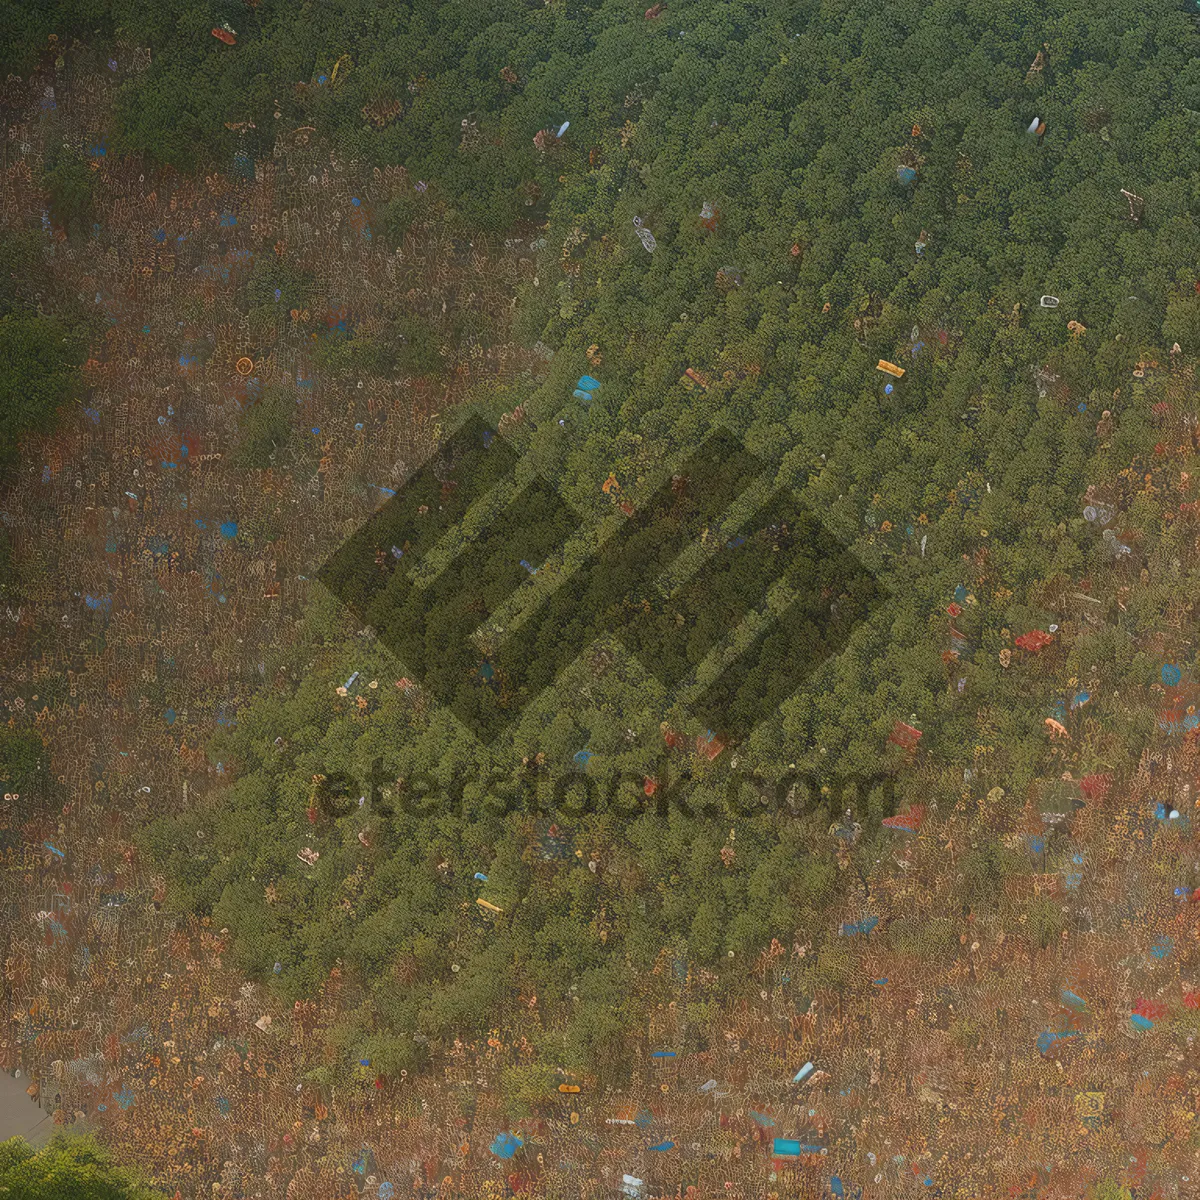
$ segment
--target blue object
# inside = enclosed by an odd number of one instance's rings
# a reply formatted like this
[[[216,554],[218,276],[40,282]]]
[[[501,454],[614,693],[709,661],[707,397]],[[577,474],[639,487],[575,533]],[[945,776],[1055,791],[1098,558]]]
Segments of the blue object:
[[[844,1197],[844,1190],[842,1182],[837,1175],[831,1177],[830,1184],[831,1193],[839,1197]]]
[[[1174,945],[1174,941],[1170,937],[1164,936],[1157,941],[1151,950],[1151,955],[1156,959],[1160,961],[1164,959],[1168,956]]]
[[[379,1184],[378,1191],[378,1196],[379,1200],[393,1200],[395,1193],[394,1185],[387,1181],[385,1181]]]
[[[774,1127],[775,1123],[773,1119],[766,1115],[749,1109],[749,1114],[756,1124],[763,1128]]]
[[[1077,1032],[1060,1032],[1044,1031],[1037,1039],[1037,1049],[1041,1054],[1045,1055],[1057,1040],[1078,1036]]]
[[[577,382],[576,387],[584,391],[593,392],[601,388],[601,383],[588,375],[583,375]]]
[[[649,1147],[650,1150],[655,1151],[664,1152],[674,1148],[675,1144],[673,1141],[666,1141]]]
[[[1135,1013],[1131,1015],[1130,1020],[1136,1028],[1143,1031],[1147,1031],[1153,1029],[1153,1022],[1144,1016]]]
[[[173,708],[167,708],[164,718],[169,726],[173,725],[176,719],[176,714]]]
[[[902,184],[908,185],[915,179],[916,173],[915,169],[907,166],[899,166],[896,171],[897,180]]]
[[[359,207],[361,204],[361,200],[357,197],[353,197],[351,200],[351,204],[355,207]]]
[[[483,445],[485,449],[490,448],[495,436],[493,432],[489,430],[485,430],[482,436]]]
[[[640,1130],[644,1130],[650,1127],[653,1122],[653,1115],[646,1109],[642,1109],[636,1115],[634,1119],[635,1126]]]
[[[876,927],[880,917],[872,916],[857,922],[843,924],[840,931],[843,936],[867,935]]]
[[[476,872],[473,878],[477,881],[484,882],[484,883],[488,882],[488,876],[482,873]]]
[[[805,1064],[797,1073],[794,1077],[793,1083],[800,1083],[814,1070],[814,1064],[810,1061]]]
[[[1179,684],[1181,680],[1181,670],[1177,665],[1167,664],[1161,668],[1161,677],[1163,684],[1169,687],[1173,687]]]
[[[886,395],[891,395],[894,389],[892,383],[886,383],[884,390]]]
[[[1063,989],[1061,993],[1061,997],[1064,1003],[1076,1011],[1083,1012],[1086,1008],[1086,1001],[1069,989]]]
[[[223,522],[220,527],[220,534],[227,539],[232,539],[237,536],[238,528],[236,522]]]
[[[65,854],[47,841],[43,843],[45,847],[60,858],[65,860]]]
[[[593,756],[593,752],[583,749],[575,753],[573,757],[573,761],[580,766],[586,767],[589,760]]]
[[[576,388],[573,392],[573,397],[585,404],[590,403],[593,399],[593,395],[589,392]]]
[[[652,1052],[652,1058],[657,1059],[672,1058],[676,1058],[676,1052],[672,1050],[660,1050]]]
[[[504,1132],[497,1135],[490,1147],[492,1153],[503,1160],[511,1160],[517,1151],[524,1143],[520,1138],[510,1133]]]

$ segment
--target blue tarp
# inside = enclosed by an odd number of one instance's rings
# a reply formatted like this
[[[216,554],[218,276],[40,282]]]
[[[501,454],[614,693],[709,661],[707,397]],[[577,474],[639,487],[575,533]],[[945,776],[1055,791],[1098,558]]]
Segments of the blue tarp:
[[[519,1137],[507,1132],[498,1133],[490,1148],[492,1153],[503,1160],[511,1160],[517,1151],[524,1143]]]

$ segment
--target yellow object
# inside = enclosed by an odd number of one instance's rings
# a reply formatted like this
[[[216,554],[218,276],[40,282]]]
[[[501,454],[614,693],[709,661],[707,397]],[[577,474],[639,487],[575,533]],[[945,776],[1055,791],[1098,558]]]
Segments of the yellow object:
[[[336,84],[339,80],[339,72],[344,65],[348,69],[354,65],[349,54],[343,54],[337,61],[334,66],[330,76],[330,82],[331,86]],[[345,73],[343,73],[341,78],[345,79]]]
[[[500,908],[482,899],[477,899],[476,903],[483,908],[489,911],[499,914],[503,914],[503,909]]]
[[[238,359],[236,365],[236,369],[239,374],[245,376],[250,374],[253,369],[253,361],[248,357],[243,356]]]
[[[877,367],[878,370],[883,371],[897,378],[901,378],[905,374],[905,370],[892,363],[885,360],[879,360]]]

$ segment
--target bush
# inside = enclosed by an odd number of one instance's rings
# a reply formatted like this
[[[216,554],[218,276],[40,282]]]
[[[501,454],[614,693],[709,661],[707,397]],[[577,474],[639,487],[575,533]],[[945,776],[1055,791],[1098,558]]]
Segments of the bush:
[[[0,317],[0,472],[17,462],[20,438],[31,432],[43,432],[50,428],[58,408],[77,393],[80,381],[79,370],[83,356],[82,338],[58,319],[16,309]]]

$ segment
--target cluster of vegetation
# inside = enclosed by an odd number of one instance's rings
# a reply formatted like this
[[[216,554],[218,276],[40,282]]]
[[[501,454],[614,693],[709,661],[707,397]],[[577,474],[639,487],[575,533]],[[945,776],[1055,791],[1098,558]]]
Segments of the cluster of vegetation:
[[[876,773],[896,764],[887,736],[897,718],[920,725],[929,765],[912,798],[953,797],[987,745],[993,778],[1020,795],[1048,766],[1044,719],[1056,710],[1064,672],[1099,694],[1149,677],[1132,629],[1112,626],[1075,639],[1066,668],[1008,670],[998,657],[1016,634],[1057,621],[1066,584],[1105,576],[1112,555],[1081,515],[1083,491],[1151,449],[1160,437],[1140,363],[1200,353],[1196,184],[1200,174],[1200,39],[1194,17],[1172,3],[1063,1],[1002,12],[962,0],[887,4],[684,0],[651,21],[626,0],[581,4],[494,0],[436,7],[260,4],[252,10],[94,0],[77,18],[152,45],[151,68],[125,80],[111,152],[139,152],[181,168],[234,153],[228,123],[254,122],[250,152],[266,153],[277,130],[311,123],[349,159],[405,165],[464,227],[499,233],[531,214],[548,222],[537,277],[518,297],[517,334],[557,348],[545,377],[479,395],[476,410],[490,421],[521,404],[527,420],[512,427],[517,491],[505,494],[529,550],[505,533],[480,611],[504,621],[511,580],[544,563],[564,534],[534,477],[548,481],[594,537],[653,494],[695,444],[720,425],[772,469],[768,488],[794,492],[869,568],[891,597],[849,634],[844,650],[713,763],[694,761],[678,799],[721,817],[690,821],[680,810],[538,816],[487,801],[540,773],[581,795],[585,777],[663,781],[661,723],[691,738],[706,730],[654,672],[596,629],[625,628],[624,593],[587,606],[588,624],[562,633],[564,647],[589,646],[538,696],[486,748],[445,709],[394,685],[413,664],[361,633],[361,621],[330,593],[314,600],[303,638],[278,654],[295,690],[251,704],[216,752],[239,773],[216,807],[153,825],[145,844],[168,868],[178,908],[208,914],[237,933],[242,965],[292,996],[310,995],[337,959],[350,966],[361,1004],[344,1037],[384,1072],[418,1065],[431,1041],[485,1028],[519,995],[539,997],[546,1058],[595,1067],[675,988],[674,961],[711,974],[710,998],[745,987],[744,958],[773,937],[820,936],[847,903],[834,862],[841,805],[832,793],[800,815],[727,816],[730,759],[769,782],[797,769]],[[322,344],[319,370],[389,373],[432,365],[436,348],[398,318],[389,333]],[[453,801],[422,818],[377,801],[323,811],[313,776],[371,777],[377,760],[394,793],[427,782]],[[489,682],[446,630],[433,630],[420,654],[473,702]],[[287,440],[284,418],[265,402],[242,430],[247,465],[262,466]],[[1008,862],[981,854],[960,902],[994,904]],[[855,880],[879,857],[878,804],[860,806]],[[312,281],[263,275],[250,283],[260,308],[291,287],[299,305]],[[802,989],[837,980],[837,955],[814,956]],[[949,658],[945,609],[962,588],[959,649]],[[379,218],[395,237],[414,211],[405,198]],[[722,611],[762,610],[761,579],[754,594],[722,599]],[[572,397],[583,370],[603,384],[588,404]],[[393,543],[356,545],[371,572]],[[691,665],[710,640],[705,629],[678,654]],[[234,47],[210,36],[225,18],[238,31]],[[904,364],[902,380],[879,374],[879,358]],[[570,120],[562,141],[533,137]],[[550,584],[572,564],[543,568]],[[708,385],[680,382],[690,366]]]
[[[75,315],[48,315],[36,298],[44,241],[40,235],[22,228],[0,228],[0,378],[0,475],[12,468],[19,459],[20,438],[32,432],[44,432],[52,428],[59,408],[79,394],[81,366],[86,346],[86,331]],[[7,551],[0,563],[0,585],[8,575]]]
[[[90,1138],[57,1135],[45,1146],[36,1150],[19,1137],[0,1143],[0,1195],[16,1200],[160,1200],[163,1194],[142,1184],[130,1170],[114,1165],[108,1153]]]

